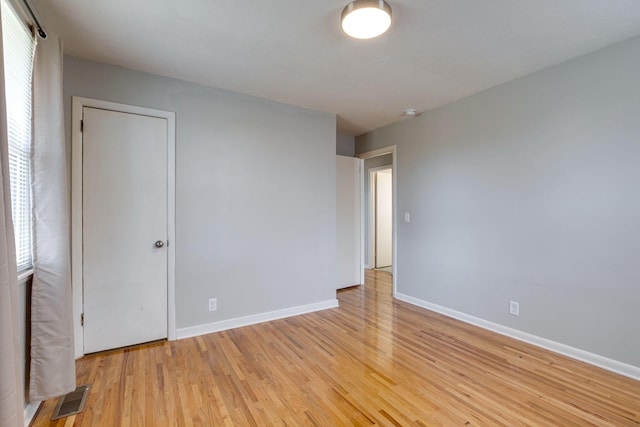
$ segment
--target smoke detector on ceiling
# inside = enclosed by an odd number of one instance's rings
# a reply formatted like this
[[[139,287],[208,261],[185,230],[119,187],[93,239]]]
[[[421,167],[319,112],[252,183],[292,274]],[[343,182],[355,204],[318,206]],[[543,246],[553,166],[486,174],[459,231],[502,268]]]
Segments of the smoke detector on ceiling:
[[[410,108],[411,109],[406,109],[403,114],[407,117],[414,117],[418,114],[417,113],[416,109]]]

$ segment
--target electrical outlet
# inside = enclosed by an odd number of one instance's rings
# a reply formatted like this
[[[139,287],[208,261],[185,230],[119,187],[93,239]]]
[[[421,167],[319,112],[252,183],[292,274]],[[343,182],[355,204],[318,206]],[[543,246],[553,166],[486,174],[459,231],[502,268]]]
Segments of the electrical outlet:
[[[208,306],[209,311],[216,311],[217,309],[217,298],[212,298],[207,302],[209,303]]]
[[[509,312],[510,314],[515,316],[519,316],[519,303],[515,301],[510,301],[509,306]]]

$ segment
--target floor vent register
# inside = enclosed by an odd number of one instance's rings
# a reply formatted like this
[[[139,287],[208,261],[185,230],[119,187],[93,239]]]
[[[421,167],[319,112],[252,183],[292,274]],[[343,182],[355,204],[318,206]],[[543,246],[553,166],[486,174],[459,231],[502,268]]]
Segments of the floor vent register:
[[[59,398],[59,400],[52,417],[51,416],[51,421],[77,414],[83,411],[88,393],[89,389],[89,385],[78,386],[74,391]]]

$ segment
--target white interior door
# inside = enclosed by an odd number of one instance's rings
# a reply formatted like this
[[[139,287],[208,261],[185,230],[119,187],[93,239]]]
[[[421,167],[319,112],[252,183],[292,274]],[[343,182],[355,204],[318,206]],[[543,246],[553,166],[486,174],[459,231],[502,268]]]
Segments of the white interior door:
[[[83,171],[82,206],[84,325],[84,352],[88,353],[146,342],[167,337],[167,271],[168,261],[167,246],[168,224],[167,119],[100,109],[84,107],[83,112],[82,161]]]
[[[338,289],[359,284],[361,276],[361,216],[360,183],[361,179],[360,168],[362,160],[352,157],[336,156],[336,193],[337,197],[336,204],[336,244]]]
[[[392,265],[392,237],[393,233],[392,212],[392,198],[392,170],[389,169],[376,172],[376,195],[375,199],[376,213],[375,236],[375,268],[388,267]]]

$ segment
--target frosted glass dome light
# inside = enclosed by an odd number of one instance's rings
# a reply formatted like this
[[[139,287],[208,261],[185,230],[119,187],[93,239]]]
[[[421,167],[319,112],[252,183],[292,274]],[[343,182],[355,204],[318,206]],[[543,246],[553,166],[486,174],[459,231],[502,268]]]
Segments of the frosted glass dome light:
[[[343,9],[342,16],[342,29],[349,36],[360,39],[367,39],[376,37],[387,31],[391,24],[391,7],[383,0],[355,0],[350,3]]]

